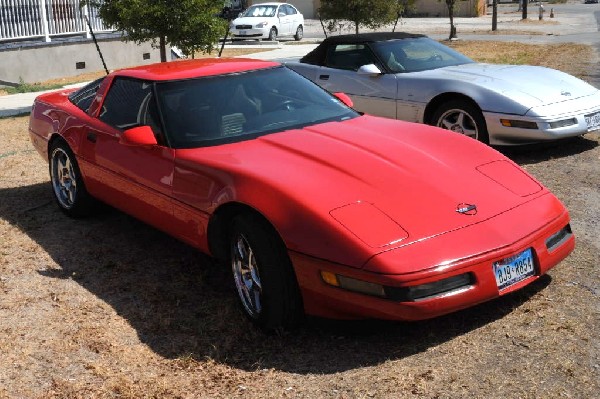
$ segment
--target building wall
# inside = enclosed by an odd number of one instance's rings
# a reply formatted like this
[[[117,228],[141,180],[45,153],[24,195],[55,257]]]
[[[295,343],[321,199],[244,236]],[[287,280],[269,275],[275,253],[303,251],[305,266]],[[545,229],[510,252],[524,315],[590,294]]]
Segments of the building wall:
[[[448,17],[448,12],[446,4],[443,0],[416,0],[413,14],[420,16],[437,17]],[[459,17],[477,17],[485,14],[486,10],[486,0],[457,0],[454,16]],[[320,6],[321,0],[287,0],[286,2],[292,4],[308,19],[313,19],[317,18],[317,11]],[[269,0],[249,0],[247,5],[262,3]]]
[[[18,47],[0,50],[0,56],[2,60],[0,64],[0,79],[9,82],[17,83],[21,80],[30,83],[68,76],[74,76],[82,73],[103,70],[103,66],[94,44],[91,40],[72,43],[57,43]],[[137,65],[160,62],[160,51],[151,47],[150,43],[139,45],[132,42],[123,42],[118,38],[99,40],[99,45],[108,68],[110,70]],[[85,63],[85,68],[77,70],[76,63]]]
[[[415,8],[412,14],[417,16],[434,17],[448,17],[448,10],[445,1],[431,0],[415,0]],[[477,17],[485,14],[486,10],[486,0],[457,0],[455,4],[454,17]]]

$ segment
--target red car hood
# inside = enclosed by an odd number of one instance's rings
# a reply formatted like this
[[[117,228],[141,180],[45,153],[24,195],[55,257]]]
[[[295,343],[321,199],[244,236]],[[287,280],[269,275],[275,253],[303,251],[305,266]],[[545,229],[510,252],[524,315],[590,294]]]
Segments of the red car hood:
[[[420,125],[367,116],[347,121],[321,124],[302,129],[267,135],[257,139],[215,148],[216,159],[227,160],[220,168],[230,168],[233,175],[243,175],[275,189],[281,201],[286,201],[289,209],[310,215],[307,219],[319,220],[311,226],[299,226],[300,221],[289,226],[277,226],[290,249],[359,267],[371,256],[398,246],[425,239],[483,221],[517,206],[544,192],[544,188],[515,164],[496,151],[471,139],[443,130]],[[336,254],[333,260],[331,245],[302,245],[327,228],[362,248],[359,260],[348,250]]]

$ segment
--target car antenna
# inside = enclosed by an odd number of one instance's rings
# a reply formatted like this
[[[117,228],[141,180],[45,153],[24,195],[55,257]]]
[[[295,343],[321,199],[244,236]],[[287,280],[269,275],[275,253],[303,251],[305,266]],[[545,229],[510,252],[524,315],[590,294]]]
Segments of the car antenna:
[[[98,52],[103,65],[105,71],[108,76],[109,72],[109,71],[107,67],[101,51],[99,47],[98,43],[92,28],[91,24],[87,15],[83,15],[86,21],[91,35],[96,47],[97,51]]]

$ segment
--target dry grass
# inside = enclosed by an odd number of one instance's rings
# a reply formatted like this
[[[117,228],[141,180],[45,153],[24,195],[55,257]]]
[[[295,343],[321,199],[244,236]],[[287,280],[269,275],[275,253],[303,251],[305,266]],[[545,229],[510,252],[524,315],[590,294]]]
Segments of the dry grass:
[[[520,292],[477,307],[431,321],[418,323],[344,322],[312,320],[299,331],[266,337],[251,326],[238,310],[224,269],[189,247],[121,213],[109,209],[87,220],[71,220],[58,211],[51,196],[46,165],[32,148],[27,135],[27,117],[0,119],[0,398],[371,398],[595,398],[600,390],[600,245],[598,239],[600,232],[600,134],[556,144],[507,150],[507,154],[554,191],[570,210],[578,241],[576,251],[545,278]]]
[[[502,64],[515,64],[538,65],[560,70],[584,79],[591,72],[596,73],[598,58],[596,51],[591,46],[571,43],[561,44],[548,44],[544,45],[494,41],[459,41],[444,42],[443,43],[479,62]]]

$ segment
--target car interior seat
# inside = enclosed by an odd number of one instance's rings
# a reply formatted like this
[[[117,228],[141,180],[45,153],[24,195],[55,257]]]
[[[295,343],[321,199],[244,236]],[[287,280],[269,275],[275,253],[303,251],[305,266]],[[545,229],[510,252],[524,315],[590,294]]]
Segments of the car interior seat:
[[[235,89],[229,101],[225,106],[225,112],[221,117],[220,130],[222,136],[236,135],[242,133],[244,124],[248,120],[256,116],[261,114],[261,102],[259,99],[250,97],[242,84],[238,84]]]

